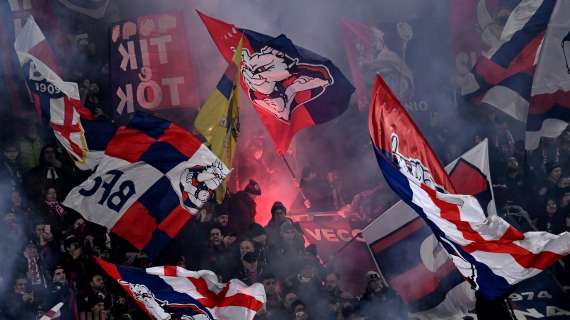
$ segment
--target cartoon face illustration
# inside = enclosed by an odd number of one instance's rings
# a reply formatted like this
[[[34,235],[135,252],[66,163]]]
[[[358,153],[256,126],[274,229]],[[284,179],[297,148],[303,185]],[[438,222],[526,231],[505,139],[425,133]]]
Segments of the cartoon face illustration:
[[[173,320],[177,319],[184,320],[213,320],[209,313],[203,307],[196,304],[175,304],[165,300],[161,300],[157,298],[148,287],[142,284],[136,284],[121,281],[121,285],[127,285],[137,301],[141,302],[153,317],[160,320]]]
[[[279,119],[286,122],[290,120],[291,114],[295,107],[299,105],[315,99],[323,93],[327,87],[333,84],[333,79],[327,67],[323,65],[315,65],[303,63],[299,63],[299,59],[293,59],[282,52],[266,45],[259,51],[251,52],[245,47],[242,52],[243,61],[241,67],[244,82],[249,89],[250,98],[255,105],[270,112]]]
[[[215,189],[223,182],[225,175],[225,168],[222,162],[216,159],[211,165],[205,166],[196,166],[184,169],[180,178],[180,187],[182,194],[184,207],[191,212],[194,213],[206,203],[213,194]]]

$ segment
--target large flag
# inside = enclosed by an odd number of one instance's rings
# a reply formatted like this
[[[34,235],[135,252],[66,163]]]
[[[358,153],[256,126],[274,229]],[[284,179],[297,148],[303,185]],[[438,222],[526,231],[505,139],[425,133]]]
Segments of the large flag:
[[[57,139],[66,150],[79,168],[84,170],[92,169],[97,165],[99,157],[97,151],[104,150],[104,146],[114,131],[114,127],[109,122],[93,120],[92,113],[81,105],[78,87],[76,83],[66,82],[61,79],[61,70],[47,41],[33,17],[29,17],[27,22],[18,34],[14,46],[23,69],[26,82],[37,112],[44,122],[52,128]],[[86,132],[84,126],[89,121],[89,138],[86,138]]]
[[[243,36],[243,43],[241,71],[242,78],[241,84],[250,99],[260,118],[269,132],[276,146],[278,154],[283,155],[287,150],[292,138],[299,130],[326,122],[337,117],[346,110],[354,88],[342,73],[331,61],[308,50],[295,45],[285,36],[272,37],[235,26],[199,13],[217,47],[226,61],[231,62],[235,49]]]
[[[170,122],[145,113],[137,112],[127,125],[119,128],[107,146],[103,157],[94,173],[85,181],[70,192],[64,202],[66,206],[80,213],[88,220],[103,226],[130,242],[133,246],[148,253],[151,258],[155,258],[168,243],[192,217],[210,198],[229,172],[226,166],[204,145],[190,133]]]
[[[258,283],[248,286],[239,280],[232,279],[227,283],[219,283],[217,275],[213,272],[204,270],[196,271],[189,271],[181,267],[169,266],[162,266],[143,269],[115,265],[98,258],[97,261],[107,274],[116,280],[121,286],[146,313],[154,319],[161,320],[176,319],[213,320],[252,320],[257,312],[261,309],[266,300],[264,286]]]
[[[386,279],[399,293],[408,304],[415,317],[422,319],[442,319],[465,314],[474,307],[474,292],[455,267],[425,222],[407,205],[403,201],[399,201],[367,226],[362,233],[376,262]],[[474,195],[487,206],[489,214],[496,214],[492,193],[488,160],[488,144],[485,140],[445,167],[458,192]],[[400,255],[396,252],[407,252],[407,255]]]
[[[570,233],[566,232],[559,235],[542,232],[532,232],[522,233],[496,215],[487,215],[475,196],[456,194],[456,189],[429,145],[402,106],[381,78],[377,76],[375,88],[371,103],[369,121],[370,132],[379,165],[386,180],[393,190],[425,221],[451,258],[460,272],[467,278],[485,298],[492,300],[504,297],[511,289],[514,284],[537,274],[570,252]]]
[[[507,21],[497,45],[480,58],[473,70],[462,82],[462,93],[467,99],[488,104],[502,111],[516,119],[525,122],[527,118],[535,65],[539,50],[551,15],[557,0],[523,0],[512,12]]]
[[[239,90],[236,89],[240,79],[239,69],[241,64],[241,54],[243,41],[240,41],[231,61],[215,89],[200,110],[194,122],[196,130],[204,136],[210,145],[211,150],[220,158],[229,169],[231,169],[233,158],[237,143],[237,138],[239,134]],[[216,191],[216,199],[220,204],[223,200],[226,192],[226,183],[224,182]]]
[[[541,137],[556,138],[566,129],[570,120],[570,71],[568,57],[570,50],[570,1],[557,1],[544,39],[534,76],[527,122],[525,146],[528,151],[538,148]]]

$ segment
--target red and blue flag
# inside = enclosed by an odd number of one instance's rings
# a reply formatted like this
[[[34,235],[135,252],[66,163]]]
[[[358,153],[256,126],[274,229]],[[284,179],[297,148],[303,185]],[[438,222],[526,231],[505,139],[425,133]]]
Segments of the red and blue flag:
[[[453,261],[456,267],[486,299],[493,300],[504,297],[511,290],[513,285],[539,273],[570,252],[570,233],[566,232],[556,235],[544,232],[521,232],[496,215],[488,215],[475,196],[456,194],[456,189],[429,145],[406,111],[382,79],[377,76],[369,113],[369,129],[379,165],[388,184],[427,224]]]
[[[233,53],[243,35],[244,40],[242,49],[241,80],[242,87],[247,94],[275,144],[278,154],[282,155],[286,152],[293,136],[301,129],[314,126],[331,120],[342,114],[348,107],[349,101],[354,89],[350,82],[330,60],[295,44],[284,35],[273,37],[235,26],[199,13],[211,36],[222,55],[228,63],[232,62]]]
[[[219,283],[217,275],[213,272],[204,270],[196,271],[189,271],[180,267],[170,266],[161,266],[144,269],[120,266],[109,263],[101,259],[96,260],[107,274],[116,280],[135,302],[151,317],[158,320],[171,319],[226,320],[252,320],[257,311],[261,309],[266,300],[264,286],[258,283],[248,286],[238,280],[231,280],[227,283]]]
[[[158,118],[146,113],[137,112],[127,125],[119,128],[108,144],[96,170],[88,179],[69,193],[63,204],[82,214],[87,220],[101,225],[130,242],[135,248],[145,251],[152,258],[156,257],[168,243],[192,217],[210,198],[229,172],[226,166],[204,145],[193,135],[169,121]]]

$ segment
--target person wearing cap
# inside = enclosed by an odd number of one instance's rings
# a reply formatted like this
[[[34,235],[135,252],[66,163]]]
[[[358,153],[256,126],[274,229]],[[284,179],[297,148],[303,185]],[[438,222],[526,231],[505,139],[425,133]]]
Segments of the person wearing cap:
[[[360,299],[363,313],[371,318],[382,320],[395,320],[408,319],[408,313],[407,306],[396,292],[386,284],[378,272],[374,271],[368,271],[366,274],[366,279],[367,283],[364,294]]]
[[[250,225],[255,222],[256,210],[256,203],[255,199],[262,194],[259,184],[254,180],[250,180],[244,189],[231,195],[229,199],[230,225],[231,229],[240,234],[245,233]]]
[[[281,201],[275,201],[271,208],[271,218],[269,222],[266,227],[266,230],[268,238],[268,242],[270,246],[274,246],[279,244],[280,239],[280,229],[281,225],[285,222],[292,222],[292,220],[286,217],[287,211],[286,207],[284,205]],[[299,227],[299,232],[301,232],[300,229]]]

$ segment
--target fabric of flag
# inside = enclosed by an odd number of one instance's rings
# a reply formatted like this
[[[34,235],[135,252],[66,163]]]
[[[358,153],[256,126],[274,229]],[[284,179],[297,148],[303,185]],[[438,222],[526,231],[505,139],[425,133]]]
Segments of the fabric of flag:
[[[239,69],[241,64],[241,54],[243,41],[240,41],[231,62],[214,90],[202,107],[195,120],[194,125],[198,132],[208,141],[210,148],[224,163],[231,170],[240,127],[239,118],[239,90],[236,89],[240,79]],[[220,204],[223,200],[226,193],[226,181],[216,190],[216,199]]]
[[[369,124],[370,132],[379,165],[386,180],[391,187],[427,224],[452,259],[459,271],[468,278],[485,298],[492,300],[503,297],[512,289],[512,285],[537,274],[570,252],[570,233],[566,232],[559,235],[542,232],[532,232],[522,233],[497,216],[487,216],[477,199],[473,196],[456,194],[456,190],[431,148],[402,106],[381,78],[378,75],[370,107]]]
[[[103,157],[100,161],[96,171],[85,181],[70,192],[64,201],[64,205],[80,213],[88,220],[103,226],[130,242],[136,249],[143,250],[152,258],[156,257],[168,243],[192,217],[210,198],[229,172],[226,166],[204,145],[196,137],[171,122],[137,111],[127,125],[119,128],[107,146]]]
[[[199,13],[217,47],[226,61],[231,62],[235,49],[243,36],[243,44],[241,70],[241,84],[274,142],[278,155],[283,155],[287,150],[292,138],[299,130],[329,121],[341,115],[346,109],[354,88],[338,68],[329,60],[308,50],[295,45],[284,35],[273,37],[235,26]]]
[[[541,46],[541,50],[534,76],[529,109],[528,113],[525,146],[527,150],[535,150],[539,145],[541,138],[557,138],[568,126],[570,119],[570,71],[568,58],[570,51],[570,1],[557,1],[549,23],[545,38]]]
[[[78,0],[57,0],[64,6],[71,10],[88,16],[95,19],[100,19],[104,17],[107,8],[111,0],[92,0],[88,1]]]
[[[63,302],[60,302],[46,312],[40,319],[41,320],[55,320],[60,319],[61,315],[60,309],[62,308],[64,304]]]
[[[356,88],[356,93],[359,110],[367,110],[369,103],[369,99],[373,85],[373,76],[377,72],[385,77],[395,72],[398,74],[398,82],[405,81],[413,87],[414,81],[413,73],[400,56],[388,48],[384,42],[384,32],[373,26],[361,22],[343,18],[340,23],[343,34],[343,40],[348,63],[350,67],[353,82]],[[397,83],[396,86],[400,87],[403,83]]]
[[[527,118],[534,71],[541,43],[544,37],[556,0],[523,0],[511,13],[503,30],[498,46],[493,48],[479,59],[471,74],[464,79],[461,90],[463,96],[469,100],[488,104],[502,111],[516,119],[525,122]]]
[[[157,320],[178,319],[211,320],[251,320],[262,307],[266,300],[264,286],[258,283],[248,286],[239,280],[233,279],[226,283],[219,283],[217,275],[208,270],[190,271],[183,268],[174,266],[161,266],[144,269],[120,266],[109,263],[101,259],[97,259],[98,264],[104,269],[107,274],[116,280],[131,297],[148,315]]]
[[[57,139],[80,168],[92,169],[94,164],[86,164],[89,150],[86,140],[84,130],[80,118],[93,119],[90,111],[81,105],[78,87],[76,83],[62,81],[60,77],[61,71],[55,60],[54,55],[42,32],[33,17],[29,17],[27,22],[18,34],[14,45],[29,89],[37,112],[40,116],[52,129]]]
[[[363,229],[362,233],[377,264],[388,282],[410,306],[410,310],[417,319],[438,319],[455,317],[466,315],[474,306],[475,301],[474,292],[456,268],[425,222],[409,207],[403,201],[399,201]],[[488,144],[486,139],[445,167],[457,191],[476,196],[490,214],[496,215],[491,185],[488,156]],[[406,251],[405,255],[397,254]]]

